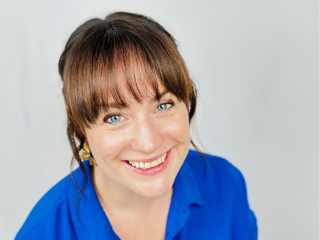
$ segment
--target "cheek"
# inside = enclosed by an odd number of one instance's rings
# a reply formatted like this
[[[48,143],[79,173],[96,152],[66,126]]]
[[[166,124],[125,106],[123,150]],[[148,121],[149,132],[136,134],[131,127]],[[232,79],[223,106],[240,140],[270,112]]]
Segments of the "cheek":
[[[99,129],[99,130],[91,132],[87,135],[89,144],[95,158],[100,157],[98,158],[106,159],[111,156],[112,156],[116,155],[120,150],[121,152],[121,143],[123,142],[123,138],[122,135],[112,133],[103,129]]]
[[[189,126],[189,122],[187,114],[181,114],[176,114],[168,121],[162,126],[162,132],[163,134],[180,143],[183,143],[191,141],[190,140]]]

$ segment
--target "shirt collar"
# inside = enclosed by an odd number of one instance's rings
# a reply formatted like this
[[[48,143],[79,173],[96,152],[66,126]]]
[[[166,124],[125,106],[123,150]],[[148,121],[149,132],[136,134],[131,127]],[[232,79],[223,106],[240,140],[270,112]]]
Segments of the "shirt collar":
[[[75,234],[77,235],[77,239],[91,239],[94,235],[95,239],[102,239],[109,235],[109,239],[118,239],[112,230],[111,224],[108,220],[96,194],[91,174],[90,168],[89,161],[83,161],[84,166],[87,174],[88,180],[86,187],[80,201],[80,205],[78,207],[78,215],[76,211],[79,195],[80,197],[79,190],[72,183],[73,191],[70,191],[69,202],[73,224],[74,222]],[[83,179],[83,175],[80,169],[77,169],[74,173],[74,179],[78,186],[81,186]]]
[[[192,168],[188,162],[191,157],[189,153],[181,168],[179,172],[178,173],[173,186],[174,190],[172,202],[175,204],[177,204],[185,206],[185,207],[193,204],[201,206],[204,203],[201,195],[195,174]]]
[[[173,194],[168,216],[166,230],[166,234],[165,239],[170,240],[174,238],[174,236],[178,234],[185,225],[191,215],[191,205],[196,206],[200,206],[204,204],[198,185],[196,177],[194,172],[188,161],[192,160],[189,152],[189,153],[180,170],[177,176],[173,185]]]

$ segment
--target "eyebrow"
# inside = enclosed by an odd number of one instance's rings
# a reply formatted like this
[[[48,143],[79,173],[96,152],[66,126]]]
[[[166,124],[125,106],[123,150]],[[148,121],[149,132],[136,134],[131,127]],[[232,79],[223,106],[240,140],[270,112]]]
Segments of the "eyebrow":
[[[157,97],[158,96],[154,96],[154,97],[150,99],[150,102],[155,102],[160,101],[163,97],[164,96],[169,93],[169,90],[165,89],[167,90],[165,90],[159,94],[159,101]],[[108,109],[112,108],[121,109],[125,109],[129,108],[130,105],[124,106],[122,106],[116,103],[116,102],[112,102],[108,104]]]

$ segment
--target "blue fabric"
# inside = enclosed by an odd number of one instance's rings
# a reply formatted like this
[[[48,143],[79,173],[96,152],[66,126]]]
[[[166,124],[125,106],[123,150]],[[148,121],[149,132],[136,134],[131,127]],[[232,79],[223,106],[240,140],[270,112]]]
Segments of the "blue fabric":
[[[206,154],[207,165],[197,152],[190,150],[187,157],[176,178],[173,186],[174,190],[167,221],[166,234],[165,240],[204,239],[226,240],[230,239],[245,240],[257,240],[257,225],[254,213],[250,210],[248,202],[245,182],[241,172],[226,160]],[[85,193],[80,202],[78,216],[76,210],[76,205],[78,190],[75,186],[70,175],[67,176],[46,193],[33,209],[15,239],[20,240],[55,239],[109,239],[115,240],[120,238],[113,232],[112,227],[99,202],[92,182],[89,163],[85,160],[84,165],[88,175],[88,184]],[[73,175],[76,182],[81,185],[83,178],[81,170],[77,168]]]

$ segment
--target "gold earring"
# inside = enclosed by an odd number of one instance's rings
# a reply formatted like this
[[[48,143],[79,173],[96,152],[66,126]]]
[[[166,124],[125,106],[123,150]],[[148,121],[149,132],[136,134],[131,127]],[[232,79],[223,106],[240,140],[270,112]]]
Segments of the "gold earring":
[[[93,157],[91,152],[87,143],[84,143],[83,147],[82,148],[81,159],[84,160],[88,160],[86,159],[90,158],[89,160],[89,164],[92,166],[97,166],[96,162]]]

